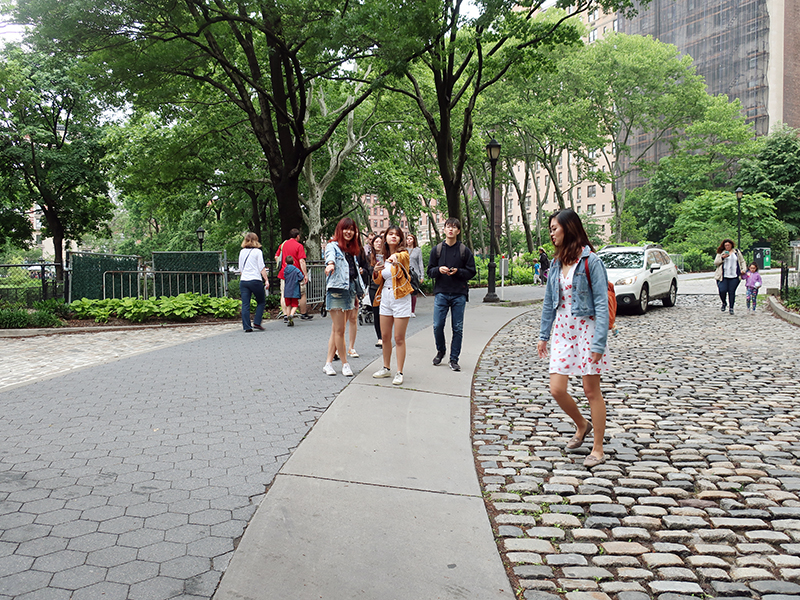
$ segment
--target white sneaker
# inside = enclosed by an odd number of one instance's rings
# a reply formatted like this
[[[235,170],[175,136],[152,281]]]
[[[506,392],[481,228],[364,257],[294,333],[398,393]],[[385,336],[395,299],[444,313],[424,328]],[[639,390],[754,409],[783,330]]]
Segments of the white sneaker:
[[[392,383],[394,385],[400,385],[404,382],[403,374],[399,372],[394,376]]]
[[[381,369],[373,374],[373,378],[386,378],[391,376],[391,370],[384,367],[381,368]]]
[[[342,365],[342,374],[347,377],[351,377],[353,376],[353,372],[348,362]]]
[[[412,312],[411,315],[412,318],[416,318],[416,316],[415,312]]]
[[[347,353],[348,356],[354,358],[359,358],[359,355],[355,349],[356,348],[351,348]]]
[[[323,369],[323,372],[327,375],[332,375],[330,376],[336,375],[336,372],[331,363],[326,363]]]

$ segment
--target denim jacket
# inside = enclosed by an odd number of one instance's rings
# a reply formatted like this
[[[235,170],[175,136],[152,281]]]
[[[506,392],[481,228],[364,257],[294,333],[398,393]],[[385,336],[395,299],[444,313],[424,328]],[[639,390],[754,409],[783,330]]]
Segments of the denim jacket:
[[[336,241],[331,241],[326,245],[324,256],[325,264],[334,263],[334,271],[326,277],[326,289],[350,290],[349,267],[345,254],[341,249]]]
[[[586,245],[573,275],[573,287],[571,311],[572,316],[595,316],[595,330],[591,347],[591,352],[604,353],[607,342],[609,317],[608,308],[608,281],[605,268],[601,260]],[[561,265],[559,259],[554,259],[550,267],[543,306],[540,330],[540,340],[549,341],[552,328],[560,300],[560,281]],[[587,279],[585,261],[587,257],[591,283],[591,290]]]

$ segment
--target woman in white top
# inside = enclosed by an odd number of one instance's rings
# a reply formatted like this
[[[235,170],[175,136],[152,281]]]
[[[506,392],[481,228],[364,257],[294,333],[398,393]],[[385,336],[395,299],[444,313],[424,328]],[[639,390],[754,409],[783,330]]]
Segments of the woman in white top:
[[[741,278],[746,270],[745,260],[740,250],[736,248],[732,239],[724,239],[718,248],[714,261],[716,269],[715,274],[720,298],[722,302],[721,312],[725,312],[729,305],[729,314],[734,315],[735,294]]]
[[[269,286],[268,279],[268,273],[266,269],[261,248],[257,234],[249,231],[245,236],[241,246],[239,257],[240,285],[242,304],[241,313],[244,332],[252,332],[254,328],[261,331],[265,330],[261,324],[266,302],[266,290]],[[250,313],[251,296],[256,299],[257,305],[254,321],[251,326]]]

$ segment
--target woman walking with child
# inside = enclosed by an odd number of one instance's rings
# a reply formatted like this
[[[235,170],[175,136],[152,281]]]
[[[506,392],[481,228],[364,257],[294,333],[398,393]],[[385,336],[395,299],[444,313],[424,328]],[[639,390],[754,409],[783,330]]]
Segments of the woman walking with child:
[[[549,219],[550,237],[556,249],[547,280],[537,352],[540,358],[548,357],[548,341],[553,331],[549,365],[551,395],[575,424],[577,429],[575,436],[565,445],[570,450],[581,446],[589,433],[594,431],[592,450],[583,463],[588,469],[606,461],[603,448],[606,420],[606,409],[600,386],[601,374],[607,372],[609,365],[607,342],[609,323],[607,275],[603,263],[596,255],[577,213],[570,209],[556,211]],[[591,422],[585,418],[568,390],[568,380],[571,375],[581,376],[585,395],[589,403]]]
[[[384,258],[374,266],[373,279],[378,287],[374,305],[380,306],[380,315],[382,338],[383,368],[372,375],[376,378],[385,378],[391,376],[392,333],[394,329],[394,341],[396,352],[397,372],[392,382],[395,385],[400,385],[404,382],[403,370],[406,354],[405,340],[407,327],[411,314],[411,296],[412,290],[409,273],[410,258],[405,246],[405,238],[400,227],[391,225],[384,234],[383,245]]]

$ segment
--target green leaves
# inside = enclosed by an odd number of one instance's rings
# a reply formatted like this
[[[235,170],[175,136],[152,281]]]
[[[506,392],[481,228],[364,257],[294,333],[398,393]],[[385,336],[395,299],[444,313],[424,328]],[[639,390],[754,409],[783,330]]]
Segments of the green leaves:
[[[94,300],[84,298],[72,302],[69,307],[77,319],[93,319],[97,322],[107,322],[112,316],[117,318],[139,323],[143,322],[153,317],[182,321],[190,320],[200,315],[209,315],[219,318],[236,318],[241,302],[235,299],[224,297],[211,297],[206,294],[202,295],[187,293],[173,297],[164,296],[149,299],[133,298]]]

